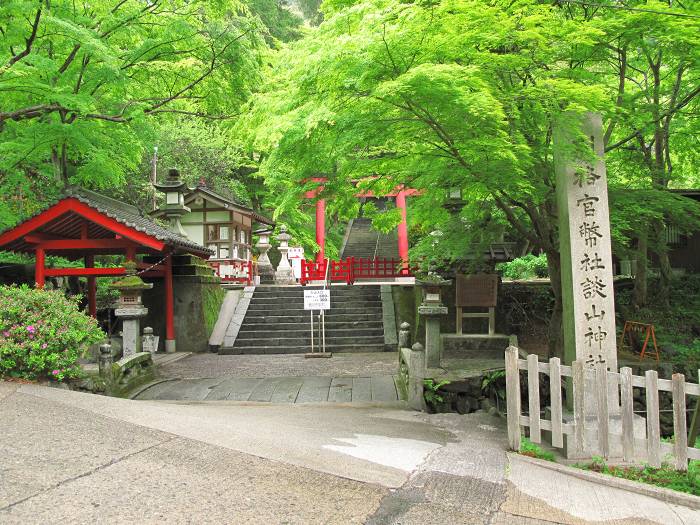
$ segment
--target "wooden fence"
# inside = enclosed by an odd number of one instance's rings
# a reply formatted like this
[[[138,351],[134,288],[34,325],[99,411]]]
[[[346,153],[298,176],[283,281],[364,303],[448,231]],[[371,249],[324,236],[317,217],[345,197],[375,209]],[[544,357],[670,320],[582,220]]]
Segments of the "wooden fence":
[[[621,448],[622,460],[631,462],[643,456],[650,466],[657,467],[670,455],[676,470],[687,470],[688,459],[700,459],[700,449],[689,447],[686,417],[686,395],[700,396],[700,385],[686,382],[683,374],[673,374],[672,380],[660,379],[656,370],[647,370],[644,377],[632,375],[632,368],[624,367],[618,372],[608,371],[603,363],[593,368],[588,367],[581,361],[574,361],[571,366],[561,365],[559,358],[552,358],[547,362],[539,362],[537,355],[531,354],[521,360],[517,347],[511,346],[505,351],[508,436],[510,449],[519,451],[521,443],[521,427],[529,427],[529,439],[535,443],[542,443],[542,430],[551,432],[551,445],[563,449],[565,435],[568,447],[573,447],[577,457],[591,457],[593,448],[605,458],[611,457],[611,444]],[[673,400],[674,439],[672,443],[661,442],[659,414],[659,391],[671,392]],[[646,431],[644,437],[635,436],[633,388],[643,388],[646,394]],[[540,374],[549,375],[551,419],[542,419],[540,397]],[[573,418],[563,418],[562,377],[571,379],[573,394]],[[521,414],[520,369],[527,372],[527,394],[528,416]],[[587,442],[593,429],[597,432],[595,447]],[[615,427],[622,427],[620,432],[611,432],[612,421]]]

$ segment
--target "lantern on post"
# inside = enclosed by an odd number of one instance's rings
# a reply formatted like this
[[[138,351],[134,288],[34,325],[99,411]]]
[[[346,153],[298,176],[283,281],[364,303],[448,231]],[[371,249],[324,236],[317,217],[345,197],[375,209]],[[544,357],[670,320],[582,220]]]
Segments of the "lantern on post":
[[[184,195],[187,190],[187,186],[185,182],[181,180],[178,169],[171,168],[168,172],[168,176],[164,182],[154,184],[155,188],[165,194],[165,205],[161,208],[165,217],[169,219],[170,223],[169,228],[174,232],[184,237],[188,237],[180,222],[180,218],[185,214],[192,210],[184,205]]]

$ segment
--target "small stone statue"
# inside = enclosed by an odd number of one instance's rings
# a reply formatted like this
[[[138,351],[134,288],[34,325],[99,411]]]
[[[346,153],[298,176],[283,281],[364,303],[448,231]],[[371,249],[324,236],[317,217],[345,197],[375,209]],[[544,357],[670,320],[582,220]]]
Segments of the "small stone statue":
[[[152,327],[145,327],[143,331],[142,342],[142,352],[148,352],[152,354],[156,353],[158,348],[159,337],[154,335]]]

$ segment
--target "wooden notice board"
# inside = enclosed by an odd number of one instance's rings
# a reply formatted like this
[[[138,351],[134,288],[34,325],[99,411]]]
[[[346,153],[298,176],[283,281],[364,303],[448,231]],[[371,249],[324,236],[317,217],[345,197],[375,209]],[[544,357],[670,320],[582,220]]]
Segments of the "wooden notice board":
[[[496,307],[499,281],[499,276],[495,274],[477,274],[473,275],[457,275],[456,284],[456,307],[478,307],[487,308]]]

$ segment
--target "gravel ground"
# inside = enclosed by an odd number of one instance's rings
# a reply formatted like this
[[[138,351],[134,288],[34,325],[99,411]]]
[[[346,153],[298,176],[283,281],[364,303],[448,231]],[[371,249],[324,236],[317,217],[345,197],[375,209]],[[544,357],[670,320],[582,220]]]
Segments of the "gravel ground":
[[[168,378],[210,378],[226,376],[231,377],[285,377],[318,376],[329,377],[358,376],[362,377],[392,375],[398,372],[398,358],[395,352],[382,352],[380,353],[336,353],[330,358],[306,358],[302,355],[234,355],[196,354],[169,364],[159,367],[159,375]]]

